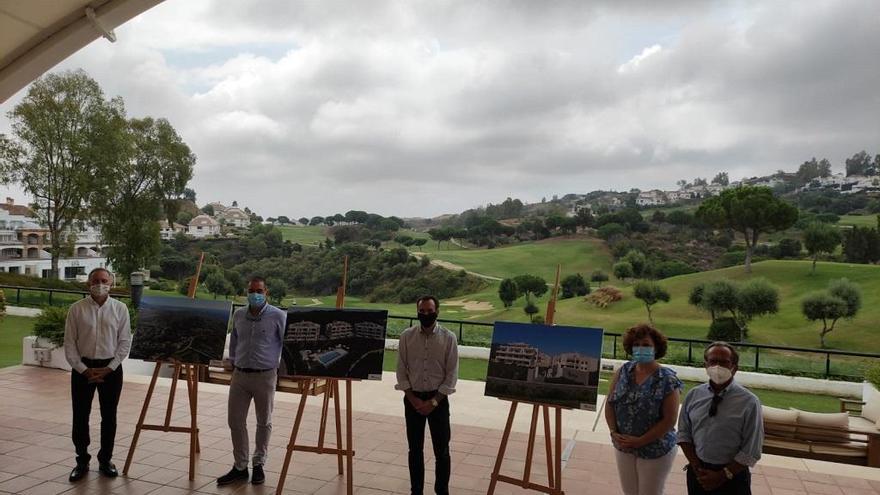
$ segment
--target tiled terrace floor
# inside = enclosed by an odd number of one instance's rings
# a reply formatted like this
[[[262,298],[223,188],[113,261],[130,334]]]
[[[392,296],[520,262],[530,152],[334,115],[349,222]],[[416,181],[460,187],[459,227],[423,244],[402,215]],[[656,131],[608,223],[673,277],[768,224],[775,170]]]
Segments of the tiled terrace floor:
[[[200,387],[199,406],[202,452],[197,462],[196,481],[188,481],[187,434],[143,432],[128,476],[109,480],[90,472],[90,478],[71,486],[66,479],[74,461],[69,436],[70,422],[69,375],[64,371],[20,366],[0,370],[0,492],[34,495],[73,494],[176,494],[180,493],[269,494],[275,491],[298,399],[290,394],[278,394],[266,484],[260,487],[244,484],[218,488],[214,480],[231,466],[231,447],[226,421],[226,393],[221,386]],[[354,414],[354,475],[355,493],[366,495],[409,493],[405,434],[401,407],[389,407],[385,414],[359,410],[356,401]],[[768,455],[753,472],[753,492],[757,495],[832,494],[863,495],[880,493],[880,475],[875,470],[820,463],[806,464]],[[453,401],[453,474],[450,493],[468,495],[487,493],[488,480],[501,436],[500,428],[473,426],[466,406],[457,408]],[[563,487],[568,494],[620,494],[611,446],[593,441],[600,436],[583,435],[590,441],[577,440],[563,469]],[[295,452],[284,493],[325,495],[345,493],[344,478],[337,476],[334,457]],[[143,377],[127,377],[119,410],[119,423],[115,461],[121,471],[146,390]],[[522,473],[526,435],[516,432],[509,448],[504,471],[508,474]],[[149,422],[162,422],[168,382],[163,381],[157,389]],[[668,494],[685,494],[681,455],[665,487]],[[316,438],[318,406],[307,405],[304,435]],[[188,424],[188,408],[181,396],[173,413],[177,424]],[[375,409],[375,403],[399,403],[399,393],[388,388],[387,396],[363,403]],[[543,458],[540,448],[536,450],[535,481],[544,481]],[[500,483],[496,494],[533,493]],[[93,446],[97,445],[97,409],[93,414]],[[429,446],[428,480],[432,478]],[[499,417],[496,424],[503,425],[505,418]],[[463,396],[457,403],[468,404]],[[792,465],[798,469],[777,466]]]

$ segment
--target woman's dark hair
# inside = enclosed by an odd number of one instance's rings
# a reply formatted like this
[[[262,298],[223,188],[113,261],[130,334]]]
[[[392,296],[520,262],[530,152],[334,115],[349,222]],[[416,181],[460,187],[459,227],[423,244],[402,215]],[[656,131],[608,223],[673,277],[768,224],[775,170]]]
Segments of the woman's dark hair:
[[[667,351],[667,339],[659,330],[648,324],[639,324],[628,329],[623,337],[623,347],[627,354],[632,355],[632,351],[633,343],[646,337],[650,337],[654,344],[655,355],[655,359],[658,360],[665,356]]]

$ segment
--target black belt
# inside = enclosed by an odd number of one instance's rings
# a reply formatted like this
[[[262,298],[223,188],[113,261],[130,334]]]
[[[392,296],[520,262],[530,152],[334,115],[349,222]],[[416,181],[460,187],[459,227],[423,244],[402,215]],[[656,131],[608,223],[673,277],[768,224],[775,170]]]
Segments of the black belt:
[[[411,392],[417,397],[422,400],[428,400],[435,397],[437,395],[438,391],[436,390],[434,391],[428,391],[424,392],[416,391]]]
[[[95,368],[106,367],[114,358],[97,359],[93,359],[84,357],[81,357],[81,362],[90,368]]]
[[[245,373],[261,373],[274,370],[274,368],[266,369],[259,369],[249,368],[235,367],[235,370]]]

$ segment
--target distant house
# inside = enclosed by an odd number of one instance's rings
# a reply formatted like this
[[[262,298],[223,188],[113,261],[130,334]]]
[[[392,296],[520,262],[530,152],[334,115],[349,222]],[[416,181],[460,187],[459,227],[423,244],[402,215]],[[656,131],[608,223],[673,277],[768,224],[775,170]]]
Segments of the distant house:
[[[245,228],[249,226],[250,222],[250,216],[238,207],[229,207],[218,213],[215,209],[215,216],[218,220],[222,220],[228,225]]]
[[[188,227],[181,224],[175,223],[170,224],[165,220],[159,220],[160,231],[160,235],[163,240],[169,240],[173,238],[175,234],[180,233],[178,232],[186,233]]]
[[[664,191],[669,203],[674,203],[686,200],[691,199],[691,195],[688,191],[684,190],[678,190],[674,191]]]
[[[650,206],[665,205],[667,202],[667,198],[663,191],[657,190],[640,192],[636,200],[636,204],[640,206]]]
[[[880,177],[876,176],[848,176],[844,184],[841,185],[840,190],[842,194],[851,194],[861,192],[871,193],[876,192],[880,192]]]
[[[212,202],[205,206],[210,206],[214,209],[213,210],[215,216],[218,215],[227,209],[227,207],[221,203],[219,202]]]
[[[4,272],[46,278],[51,273],[51,255],[48,250],[51,245],[50,230],[40,225],[32,210],[24,206],[14,204],[14,200],[7,198],[6,203],[0,206],[0,272]],[[73,252],[58,259],[59,278],[71,280],[86,274],[92,269],[107,266],[106,258],[100,253],[104,249],[99,230],[85,226],[75,226],[62,233],[65,243],[72,243]]]
[[[219,235],[220,233],[220,225],[215,219],[205,214],[201,214],[193,218],[189,223],[187,227],[187,233],[192,236],[199,238],[210,236]]]

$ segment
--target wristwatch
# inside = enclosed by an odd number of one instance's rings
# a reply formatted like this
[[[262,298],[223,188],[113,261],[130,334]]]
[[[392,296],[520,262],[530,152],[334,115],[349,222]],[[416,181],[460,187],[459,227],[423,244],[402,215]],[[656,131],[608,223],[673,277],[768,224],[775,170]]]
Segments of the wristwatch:
[[[726,467],[724,467],[723,470],[724,474],[727,479],[727,480],[731,480],[734,478],[734,474]]]
[[[437,400],[433,398],[432,398],[430,402],[434,407],[438,407],[439,404]]]

